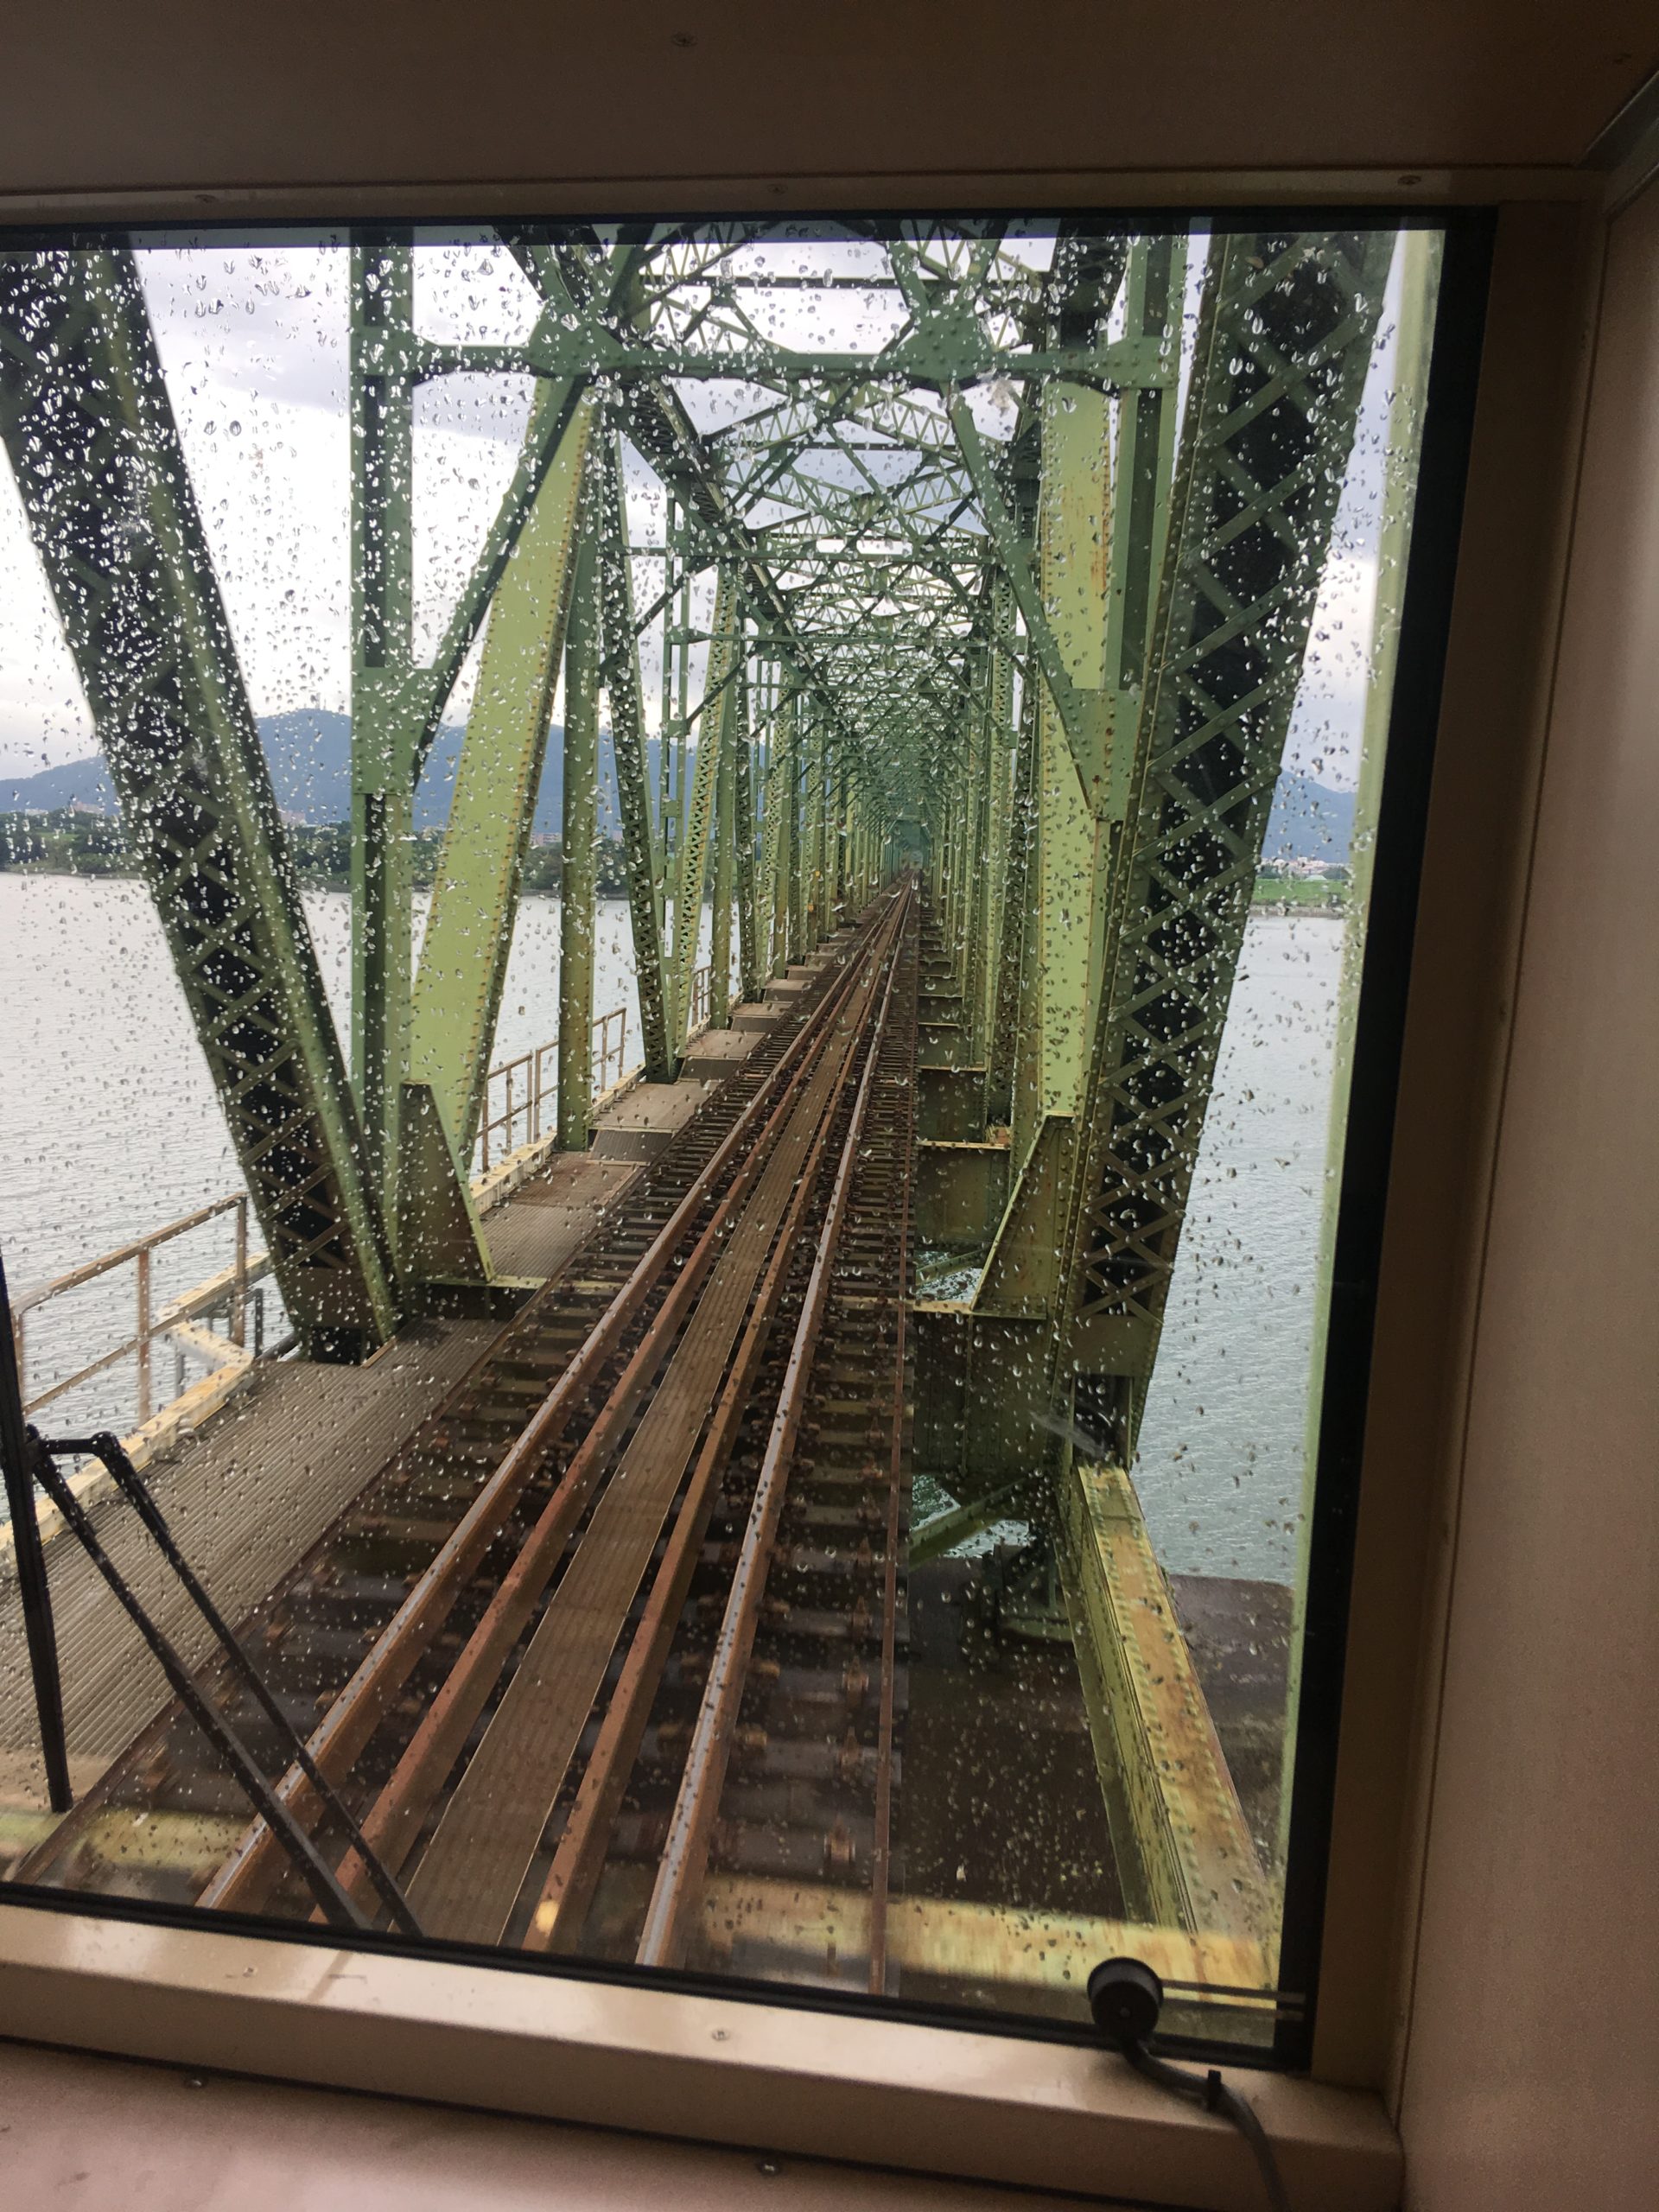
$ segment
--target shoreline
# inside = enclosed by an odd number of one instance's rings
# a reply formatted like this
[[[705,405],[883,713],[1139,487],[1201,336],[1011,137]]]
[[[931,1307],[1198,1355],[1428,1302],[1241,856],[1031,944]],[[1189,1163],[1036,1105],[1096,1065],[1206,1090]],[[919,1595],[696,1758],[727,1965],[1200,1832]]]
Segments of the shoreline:
[[[88,881],[144,881],[140,870],[125,864],[101,867],[69,866],[48,861],[31,861],[8,866],[0,863],[0,880],[9,877],[79,880]],[[1250,901],[1252,912],[1293,918],[1344,920],[1349,909],[1342,899],[1284,899],[1274,882],[1269,895],[1258,885]],[[346,893],[351,889],[348,877],[301,870],[298,879],[301,889]],[[540,884],[521,889],[520,899],[559,897],[558,888]],[[626,887],[601,883],[596,893],[599,899],[626,901]],[[430,880],[414,884],[416,892],[430,892]]]

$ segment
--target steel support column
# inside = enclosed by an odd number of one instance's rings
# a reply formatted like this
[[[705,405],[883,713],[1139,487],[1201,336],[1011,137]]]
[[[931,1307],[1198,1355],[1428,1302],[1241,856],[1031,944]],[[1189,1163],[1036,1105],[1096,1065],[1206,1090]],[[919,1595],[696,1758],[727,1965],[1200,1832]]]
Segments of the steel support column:
[[[523,868],[540,785],[575,575],[584,472],[593,427],[593,401],[585,399],[573,415],[494,596],[433,893],[415,991],[410,1051],[411,1077],[429,1085],[459,1159],[471,1159],[515,924]],[[538,396],[529,436],[537,438],[546,392]]]
[[[408,713],[413,665],[413,365],[400,341],[413,325],[413,263],[406,234],[352,245],[350,255],[350,375],[352,617],[352,1064],[370,1168],[388,1219],[397,1219],[397,1128],[403,1084],[409,1075],[411,988],[413,798],[418,770],[420,726]]]
[[[715,790],[710,968],[710,1027],[721,1029],[730,1027],[733,915],[736,857],[734,832],[735,782],[734,755],[736,743],[737,662],[734,656],[729,696],[719,701],[713,729],[703,741],[718,745]]]
[[[598,712],[600,654],[597,551],[594,531],[588,528],[581,540],[569,621],[565,664],[558,1050],[557,1145],[561,1150],[584,1151],[590,1140],[597,878]]]
[[[0,255],[0,424],[28,518],[121,804],[125,836],[153,898],[290,1316],[315,1356],[357,1357],[385,1338],[397,1319],[386,1235],[257,734],[175,423],[134,258],[124,248]]]
[[[1129,1452],[1154,1357],[1265,830],[1379,315],[1393,240],[1386,232],[1274,233],[1222,237],[1211,245],[1147,685],[1141,709],[1122,860],[1114,874],[1097,1033],[1068,1246],[1073,1364],[1095,1377],[1096,1434]]]
[[[600,582],[605,690],[607,696],[629,901],[645,1080],[669,1081],[672,1074],[666,1014],[664,938],[664,847],[653,828],[626,509],[618,442],[613,437],[607,443],[600,524]],[[671,755],[666,712],[659,736],[659,789]],[[664,682],[669,681],[669,659],[664,653]]]
[[[737,675],[731,740],[734,858],[734,893],[737,908],[740,1000],[751,1002],[760,996],[760,969],[757,938],[753,741],[750,732],[750,688],[747,667],[740,667]]]
[[[729,709],[741,627],[734,571],[723,566],[719,573],[696,759],[686,806],[675,900],[672,972],[673,991],[669,1038],[676,1058],[683,1053],[689,1023],[692,988],[700,943],[702,903],[708,880],[723,718]]]

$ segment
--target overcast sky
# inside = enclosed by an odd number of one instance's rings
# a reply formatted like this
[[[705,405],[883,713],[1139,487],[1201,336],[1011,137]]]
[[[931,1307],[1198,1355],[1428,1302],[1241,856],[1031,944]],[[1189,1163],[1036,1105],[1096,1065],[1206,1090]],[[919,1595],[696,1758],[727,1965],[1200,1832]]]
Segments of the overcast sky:
[[[141,270],[168,386],[256,713],[311,707],[346,710],[349,692],[346,251],[340,245],[225,245],[143,250]],[[530,410],[528,378],[436,378],[417,394],[415,490],[417,655],[430,652],[508,481]],[[1291,758],[1329,783],[1352,783],[1370,636],[1377,523],[1392,364],[1395,288],[1391,285],[1293,729]],[[16,774],[92,753],[92,726],[8,469],[0,461],[0,768]],[[430,338],[504,343],[526,336],[537,313],[531,289],[504,248],[482,243],[421,246],[416,253],[417,325]],[[866,349],[887,337],[897,307],[890,296],[846,291],[770,295],[781,337]],[[630,526],[638,541],[660,539],[662,501],[644,468],[630,473]],[[861,275],[878,250],[845,245],[792,249],[798,267]],[[703,385],[686,392],[700,424],[741,412],[757,395]],[[648,716],[655,721],[658,661],[648,643],[644,672]],[[1002,423],[993,391],[975,394],[975,411],[988,431]],[[448,718],[463,714],[474,673],[469,665]],[[641,566],[635,587],[645,596],[653,574]],[[1187,323],[1196,302],[1197,251]]]

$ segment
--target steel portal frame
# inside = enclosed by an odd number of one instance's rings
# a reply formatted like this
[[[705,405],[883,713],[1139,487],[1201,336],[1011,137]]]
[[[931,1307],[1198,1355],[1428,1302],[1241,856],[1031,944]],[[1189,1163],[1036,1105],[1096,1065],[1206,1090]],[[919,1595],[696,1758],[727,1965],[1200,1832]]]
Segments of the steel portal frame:
[[[467,1224],[464,1185],[543,753],[563,676],[578,836],[610,729],[649,1081],[671,1078],[686,1043],[704,896],[715,898],[714,1020],[827,936],[903,855],[923,853],[956,1016],[938,1027],[974,1087],[979,1129],[1007,1128],[1014,1167],[976,1313],[1045,1319],[1050,1408],[1084,1395],[1118,1452],[1132,1448],[1207,1104],[1253,878],[1375,337],[1394,238],[1387,232],[1219,232],[1206,242],[1195,335],[1184,235],[970,219],[878,226],[724,222],[500,232],[500,251],[530,286],[533,327],[518,343],[440,343],[418,327],[415,232],[366,232],[351,243],[353,994],[349,1085],[323,997],[130,251],[111,247],[8,254],[0,270],[0,367],[7,441],[35,534],[295,1319],[315,1350],[367,1351],[421,1295],[428,1221]],[[413,652],[414,394],[429,378],[480,372],[533,378],[536,397],[508,488],[427,663]],[[432,738],[480,630],[486,638],[422,962],[413,961],[410,853],[415,789]],[[567,852],[563,1026],[573,1029],[596,895],[590,852]],[[585,1144],[589,1117],[575,1051],[562,1056],[561,1141]],[[1007,1387],[988,1355],[969,1383],[984,1398]],[[650,728],[646,659],[660,667],[660,707]]]

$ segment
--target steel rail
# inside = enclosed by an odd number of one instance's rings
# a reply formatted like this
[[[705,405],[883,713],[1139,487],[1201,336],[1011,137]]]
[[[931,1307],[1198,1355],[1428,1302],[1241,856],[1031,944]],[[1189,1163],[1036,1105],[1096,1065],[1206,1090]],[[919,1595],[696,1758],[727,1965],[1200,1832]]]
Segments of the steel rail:
[[[707,1860],[713,1822],[730,1754],[733,1726],[742,1691],[808,1381],[830,1288],[830,1283],[899,971],[896,961],[887,983],[819,1245],[794,1338],[758,1482],[638,1950],[639,1964],[663,1966],[679,1964],[688,1936],[687,1913]],[[906,913],[912,892],[907,885],[897,904]]]
[[[884,1570],[880,1704],[870,1916],[869,1989],[874,1995],[886,1994],[887,1977],[887,1908],[891,1872],[891,1841],[897,1656],[898,1578],[905,1450],[910,1215],[906,1206],[899,1218],[895,1316],[894,1375],[892,1408]],[[913,1126],[913,1103],[906,1107],[906,1122]]]
[[[766,1115],[767,1128],[801,1061],[817,1051],[853,979],[850,962],[810,1014],[613,1298],[569,1365],[492,1473],[312,1734],[307,1746],[315,1764],[338,1785],[360,1755],[390,1703],[442,1628],[459,1592],[505,1525],[521,1495],[634,1322],[720,1179]],[[283,1869],[264,1820],[252,1823],[197,1900],[207,1910],[253,1910]],[[302,1824],[315,1826],[324,1808],[297,1764],[284,1774],[276,1794]]]
[[[798,1101],[794,1085],[784,1095],[679,1275],[496,1592],[363,1825],[364,1837],[381,1860],[397,1871],[409,1856],[423,1820],[466,1745],[559,1560],[601,1476],[621,1443],[626,1427],[674,1347],[742,1205],[746,1204]],[[833,1023],[822,1031],[801,1077],[831,1047]],[[884,917],[869,954],[879,967],[893,925]],[[849,989],[836,1000],[842,1008],[856,998],[861,961],[849,963]],[[353,1866],[346,1887],[358,1877]]]
[[[373,1605],[376,1618],[357,1636],[354,1618],[345,1632],[353,1649],[344,1675],[327,1685],[329,1697],[338,1693],[404,1602],[412,1582],[461,1519],[489,1469],[452,1452],[452,1429],[482,1423],[488,1435],[493,1467],[602,1317],[608,1303],[806,1019],[836,970],[825,969],[791,1019],[766,1038],[693,1116],[657,1166],[645,1171],[610,1232],[592,1239],[577,1278],[567,1268],[521,1311],[515,1322],[492,1339],[441,1402],[270,1596],[258,1637],[270,1660],[286,1640],[284,1598],[315,1574],[331,1588],[341,1554],[381,1523],[396,1526],[406,1489],[426,1497],[435,1481],[435,1525],[406,1531],[419,1552],[411,1571]],[[41,1879],[89,1839],[90,1824],[118,1802],[124,1786],[143,1792],[144,1762],[164,1753],[172,1722],[166,1706],[23,1862],[18,1878]],[[318,1687],[308,1667],[294,1694],[315,1706]],[[454,1603],[481,1602],[475,1580],[462,1586]],[[514,1379],[526,1373],[537,1380],[527,1398]],[[545,1468],[532,1482],[546,1484]]]
[[[801,1178],[643,1611],[606,1713],[522,1947],[537,1952],[574,1948],[604,1865],[607,1848],[644,1735],[718,1493],[718,1482],[729,1459],[818,1180],[824,1154],[855,1065],[849,1055]],[[903,911],[884,958],[895,964],[902,955]]]

